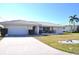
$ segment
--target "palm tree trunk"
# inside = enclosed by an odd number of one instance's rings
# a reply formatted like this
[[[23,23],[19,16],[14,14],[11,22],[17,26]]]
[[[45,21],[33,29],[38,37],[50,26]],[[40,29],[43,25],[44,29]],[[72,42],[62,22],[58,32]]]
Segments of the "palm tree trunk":
[[[69,22],[70,27],[69,25],[70,28],[70,32],[72,32],[73,31],[73,27],[72,29],[73,25]]]
[[[73,31],[72,26],[71,24],[71,33]]]
[[[75,32],[75,22],[73,22],[73,27],[74,25],[73,29],[73,32]]]

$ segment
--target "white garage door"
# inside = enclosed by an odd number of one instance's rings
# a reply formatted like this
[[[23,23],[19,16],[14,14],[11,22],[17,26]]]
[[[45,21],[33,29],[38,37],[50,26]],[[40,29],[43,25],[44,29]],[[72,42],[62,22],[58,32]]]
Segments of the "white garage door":
[[[27,35],[28,34],[28,30],[25,28],[8,28],[8,34],[9,36],[14,35]]]

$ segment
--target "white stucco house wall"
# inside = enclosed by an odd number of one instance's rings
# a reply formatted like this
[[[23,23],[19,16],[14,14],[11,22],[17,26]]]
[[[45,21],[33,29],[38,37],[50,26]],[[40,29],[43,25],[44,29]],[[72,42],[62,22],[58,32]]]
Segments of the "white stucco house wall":
[[[59,32],[59,34],[64,32],[64,27],[62,26],[54,26],[54,28],[53,28],[56,32],[57,35]]]
[[[17,20],[14,20],[10,21],[0,22],[0,24],[4,26],[4,27],[9,29],[8,30],[7,36],[16,35],[20,35],[18,36],[26,35],[24,36],[31,34],[36,34],[37,35],[41,33],[63,33],[64,29],[63,26],[62,26],[58,24],[49,23],[43,22],[37,22],[31,21]]]
[[[69,32],[71,32],[73,28],[76,32],[78,25],[75,25],[75,29],[73,25],[64,25],[64,31]]]

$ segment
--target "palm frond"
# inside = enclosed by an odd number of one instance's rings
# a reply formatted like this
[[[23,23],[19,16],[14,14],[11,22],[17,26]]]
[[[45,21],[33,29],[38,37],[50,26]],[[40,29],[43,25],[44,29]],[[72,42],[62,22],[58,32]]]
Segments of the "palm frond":
[[[73,16],[69,16],[69,18],[73,18]]]
[[[71,23],[75,20],[72,19],[70,19],[69,22]]]
[[[75,18],[77,15],[72,16]]]

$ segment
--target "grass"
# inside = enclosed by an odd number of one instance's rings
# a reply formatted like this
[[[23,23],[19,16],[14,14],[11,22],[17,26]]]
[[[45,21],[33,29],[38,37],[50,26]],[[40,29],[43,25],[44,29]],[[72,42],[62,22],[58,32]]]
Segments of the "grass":
[[[68,33],[70,34],[58,35],[54,35],[46,36],[42,36],[36,37],[37,39],[46,44],[57,49],[67,52],[75,54],[79,54],[79,44],[66,44],[58,43],[59,40],[70,40],[74,39],[75,40],[79,40],[79,33]]]

